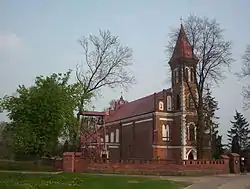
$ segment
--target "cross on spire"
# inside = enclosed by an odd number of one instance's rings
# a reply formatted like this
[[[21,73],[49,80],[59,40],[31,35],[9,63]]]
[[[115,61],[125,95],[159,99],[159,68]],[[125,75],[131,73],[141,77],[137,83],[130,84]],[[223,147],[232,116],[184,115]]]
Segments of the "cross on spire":
[[[92,108],[94,112],[95,109],[95,106],[93,104]]]
[[[180,19],[181,25],[183,23],[183,19],[181,15]]]

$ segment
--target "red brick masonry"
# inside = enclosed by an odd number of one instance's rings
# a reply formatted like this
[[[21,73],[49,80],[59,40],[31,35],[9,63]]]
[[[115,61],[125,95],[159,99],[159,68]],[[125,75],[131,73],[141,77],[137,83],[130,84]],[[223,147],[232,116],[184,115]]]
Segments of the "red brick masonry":
[[[63,170],[66,172],[78,172],[95,173],[130,174],[160,175],[175,175],[210,174],[216,174],[229,173],[229,160],[228,156],[223,156],[221,160],[190,160],[180,161],[158,160],[150,161],[136,160],[116,161],[112,161],[107,160],[106,162],[100,161],[102,160],[96,161],[92,161],[89,159],[85,159],[81,157],[81,153],[69,152],[65,152],[63,159]]]

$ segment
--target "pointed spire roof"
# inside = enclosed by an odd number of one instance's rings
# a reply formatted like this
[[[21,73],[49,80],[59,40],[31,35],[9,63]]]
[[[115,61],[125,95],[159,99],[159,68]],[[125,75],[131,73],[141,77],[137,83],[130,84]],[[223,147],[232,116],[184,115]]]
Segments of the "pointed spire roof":
[[[124,101],[123,96],[121,94],[120,101]]]
[[[177,41],[171,58],[170,61],[171,62],[175,60],[180,58],[183,59],[187,58],[188,59],[193,59],[198,60],[198,59],[193,53],[192,48],[189,42],[184,29],[183,25],[181,23],[181,25]]]

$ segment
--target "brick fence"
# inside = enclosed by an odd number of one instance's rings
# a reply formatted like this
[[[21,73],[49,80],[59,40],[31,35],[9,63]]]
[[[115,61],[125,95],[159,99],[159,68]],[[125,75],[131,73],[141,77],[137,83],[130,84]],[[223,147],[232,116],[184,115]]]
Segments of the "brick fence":
[[[69,152],[65,152],[63,159],[63,170],[66,172],[78,172],[95,173],[130,174],[160,175],[185,175],[208,174],[218,174],[229,173],[229,156],[223,156],[223,158],[219,160],[187,160],[183,161],[167,160],[159,160],[149,161],[137,160],[115,161],[107,160],[104,162],[103,160],[95,161],[87,159],[81,157],[81,153]]]

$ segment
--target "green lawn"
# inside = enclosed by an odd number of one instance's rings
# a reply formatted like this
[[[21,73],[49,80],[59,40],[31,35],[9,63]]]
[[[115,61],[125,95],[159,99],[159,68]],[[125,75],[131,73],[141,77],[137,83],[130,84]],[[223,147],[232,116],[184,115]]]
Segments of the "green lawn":
[[[83,174],[71,173],[65,173],[54,175],[30,174],[3,173],[0,173],[0,189],[176,189],[184,187],[182,184],[175,183],[170,181],[150,179],[148,178],[142,178],[119,176],[103,176]]]

